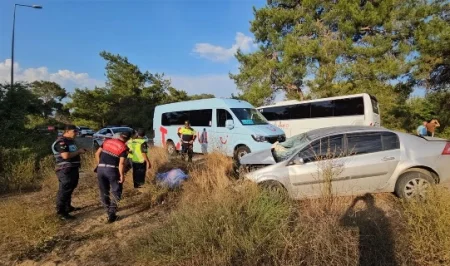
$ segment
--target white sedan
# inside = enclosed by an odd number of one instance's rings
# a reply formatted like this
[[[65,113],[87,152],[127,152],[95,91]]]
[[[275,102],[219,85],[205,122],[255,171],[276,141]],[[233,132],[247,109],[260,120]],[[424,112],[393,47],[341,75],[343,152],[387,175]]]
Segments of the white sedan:
[[[350,195],[379,192],[395,192],[400,198],[410,198],[418,195],[423,196],[428,186],[433,183],[442,183],[450,180],[450,141],[444,139],[423,137],[394,131],[379,127],[351,126],[341,126],[317,129],[289,138],[284,142],[275,145],[270,149],[248,154],[242,157],[240,161],[241,166],[247,170],[245,178],[273,188],[286,190],[291,197],[295,199],[307,197],[321,197],[327,184],[331,185],[333,195]]]

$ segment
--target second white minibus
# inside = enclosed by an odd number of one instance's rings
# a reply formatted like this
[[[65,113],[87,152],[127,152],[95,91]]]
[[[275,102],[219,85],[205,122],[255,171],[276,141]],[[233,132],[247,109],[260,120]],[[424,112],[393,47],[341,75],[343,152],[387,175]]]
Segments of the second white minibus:
[[[303,101],[291,100],[293,101],[283,101],[273,105],[261,106],[257,108],[270,123],[282,129],[286,133],[286,137],[290,137],[313,129],[324,127],[346,125],[357,125],[380,126],[380,118],[379,105],[377,99],[373,96],[366,93],[358,94],[325,98]]]

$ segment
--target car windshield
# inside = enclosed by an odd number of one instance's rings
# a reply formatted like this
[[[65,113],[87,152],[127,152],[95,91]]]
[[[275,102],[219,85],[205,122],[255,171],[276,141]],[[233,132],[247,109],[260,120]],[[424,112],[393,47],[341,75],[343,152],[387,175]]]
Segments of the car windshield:
[[[253,108],[231,108],[232,112],[234,113],[241,123],[243,125],[261,125],[268,124],[268,122],[265,118],[260,112]]]
[[[276,143],[272,150],[272,153],[276,162],[280,162],[285,160],[291,157],[293,154],[298,152],[300,148],[311,141],[311,139],[308,135],[307,133],[302,133],[297,135],[296,135],[289,138],[285,141],[280,143]]]

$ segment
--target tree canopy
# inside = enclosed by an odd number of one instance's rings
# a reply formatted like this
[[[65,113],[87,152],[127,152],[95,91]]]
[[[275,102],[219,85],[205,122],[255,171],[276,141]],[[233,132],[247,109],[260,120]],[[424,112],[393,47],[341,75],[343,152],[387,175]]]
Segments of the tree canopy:
[[[251,29],[259,46],[257,51],[246,55],[238,50],[236,57],[240,64],[240,73],[230,75],[240,91],[240,97],[257,106],[271,102],[277,92],[282,91],[290,98],[303,99],[306,92],[313,97],[324,97],[365,92],[375,95],[379,99],[385,124],[393,123],[398,117],[396,116],[415,87],[419,84],[421,79],[435,81],[433,72],[443,76],[442,66],[448,46],[448,22],[443,18],[449,13],[441,11],[449,5],[443,1],[391,0],[380,1],[374,0],[359,1],[349,0],[329,1],[311,0],[307,1],[293,0],[270,0],[266,6],[260,9],[254,9],[254,18],[251,22]],[[437,42],[430,47],[432,41]]]

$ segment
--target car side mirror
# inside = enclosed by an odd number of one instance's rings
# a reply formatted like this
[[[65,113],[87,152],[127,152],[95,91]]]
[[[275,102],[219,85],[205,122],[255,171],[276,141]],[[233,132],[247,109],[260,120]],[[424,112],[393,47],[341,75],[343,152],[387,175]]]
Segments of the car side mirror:
[[[293,163],[296,165],[303,165],[304,163],[304,162],[303,158],[297,157],[293,160]]]
[[[110,133],[107,133],[106,135],[107,137],[111,137],[114,136]]]
[[[226,120],[225,125],[225,127],[229,129],[233,129],[234,127],[234,121],[230,119],[231,120]]]

